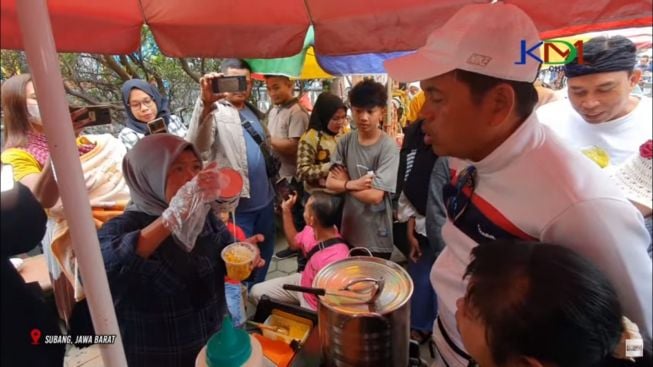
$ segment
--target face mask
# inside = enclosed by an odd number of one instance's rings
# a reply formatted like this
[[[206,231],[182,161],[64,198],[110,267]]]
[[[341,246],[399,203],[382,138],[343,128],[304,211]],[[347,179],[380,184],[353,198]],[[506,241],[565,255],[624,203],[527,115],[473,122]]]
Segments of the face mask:
[[[35,119],[40,120],[41,120],[40,112],[39,107],[37,104],[27,104],[27,110],[30,116]]]

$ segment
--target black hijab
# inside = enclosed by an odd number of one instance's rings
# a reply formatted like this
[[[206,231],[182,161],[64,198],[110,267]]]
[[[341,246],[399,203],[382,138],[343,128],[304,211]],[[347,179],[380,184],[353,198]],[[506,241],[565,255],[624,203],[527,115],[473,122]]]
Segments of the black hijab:
[[[344,109],[346,112],[346,107],[342,100],[337,96],[328,92],[323,92],[318,96],[311,114],[309,124],[309,129],[313,129],[324,132],[330,135],[336,135],[337,133],[331,132],[328,128],[329,121],[330,121],[338,109]]]
[[[167,127],[170,119],[170,114],[168,100],[160,94],[157,88],[141,79],[131,79],[124,83],[121,88],[123,104],[124,104],[127,117],[125,123],[128,127],[135,131],[145,135],[149,134],[146,123],[139,120],[133,114],[129,105],[129,97],[132,89],[138,89],[149,95],[155,103],[157,107],[157,118],[162,117],[164,120]]]

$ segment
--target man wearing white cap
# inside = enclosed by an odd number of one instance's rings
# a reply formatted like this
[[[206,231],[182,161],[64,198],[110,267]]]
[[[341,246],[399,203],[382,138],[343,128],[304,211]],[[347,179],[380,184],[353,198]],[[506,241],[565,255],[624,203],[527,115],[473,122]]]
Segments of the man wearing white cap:
[[[540,42],[538,32],[530,18],[520,9],[510,4],[498,3],[465,6],[440,28],[432,32],[424,46],[411,55],[386,61],[385,66],[392,78],[401,81],[420,80],[427,99],[422,110],[425,132],[431,137],[433,150],[439,156],[448,156],[452,182],[442,191],[448,218],[441,232],[446,246],[432,269],[431,281],[438,295],[439,315],[434,327],[434,339],[441,358],[436,364],[449,367],[468,366],[474,351],[464,349],[455,321],[456,303],[465,293],[467,284],[462,277],[470,259],[470,250],[479,243],[499,239],[518,239],[556,243],[573,249],[594,262],[619,288],[619,296],[627,316],[637,322],[648,341],[651,336],[652,266],[647,254],[648,236],[641,215],[593,163],[564,145],[549,128],[539,123],[533,110],[538,98],[533,84],[540,66],[535,62],[519,63],[524,50]]]

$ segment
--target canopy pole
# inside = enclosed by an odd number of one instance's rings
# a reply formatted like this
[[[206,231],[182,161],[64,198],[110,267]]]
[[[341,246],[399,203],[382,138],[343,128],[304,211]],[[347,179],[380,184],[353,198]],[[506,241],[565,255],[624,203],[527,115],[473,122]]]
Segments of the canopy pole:
[[[385,74],[387,75],[387,82],[386,86],[387,90],[387,96],[386,115],[384,131],[389,132],[386,129],[392,130],[391,124],[393,124],[392,117],[392,91],[393,91],[392,87],[393,81],[389,74]]]
[[[59,191],[68,223],[74,251],[77,257],[96,334],[101,335],[115,335],[115,343],[99,345],[105,367],[123,367],[127,364],[102,257],[83,176],[71,119],[66,100],[46,0],[21,0],[16,2],[18,19],[24,47],[38,99],[49,150],[57,176]]]

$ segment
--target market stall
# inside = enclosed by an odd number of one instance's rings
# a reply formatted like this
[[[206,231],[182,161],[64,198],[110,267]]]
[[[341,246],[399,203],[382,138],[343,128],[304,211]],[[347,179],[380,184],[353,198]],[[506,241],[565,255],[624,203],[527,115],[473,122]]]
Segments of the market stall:
[[[422,45],[431,29],[440,25],[462,6],[479,1],[469,0],[455,2],[426,0],[377,1],[373,4],[343,0],[287,0],[279,1],[255,0],[239,3],[209,0],[194,1],[192,6],[184,0],[117,0],[109,2],[92,2],[81,0],[54,0],[47,2],[36,0],[1,0],[0,28],[2,48],[25,50],[35,82],[39,87],[36,93],[39,100],[49,147],[59,181],[61,197],[70,226],[74,249],[78,257],[96,333],[118,335],[116,343],[102,346],[101,351],[105,366],[122,366],[126,364],[106,277],[97,238],[74,141],[74,136],[65,98],[56,52],[84,52],[122,54],[136,50],[139,46],[142,26],[147,25],[151,29],[162,52],[169,56],[183,56],[267,58],[293,56],[302,50],[309,25],[315,28],[315,53],[329,56],[410,51]],[[538,2],[527,0],[507,1],[525,10],[534,20],[544,39],[599,30],[651,25],[651,0],[633,2],[624,0],[578,1],[571,8],[567,1],[551,1],[544,7]]]

